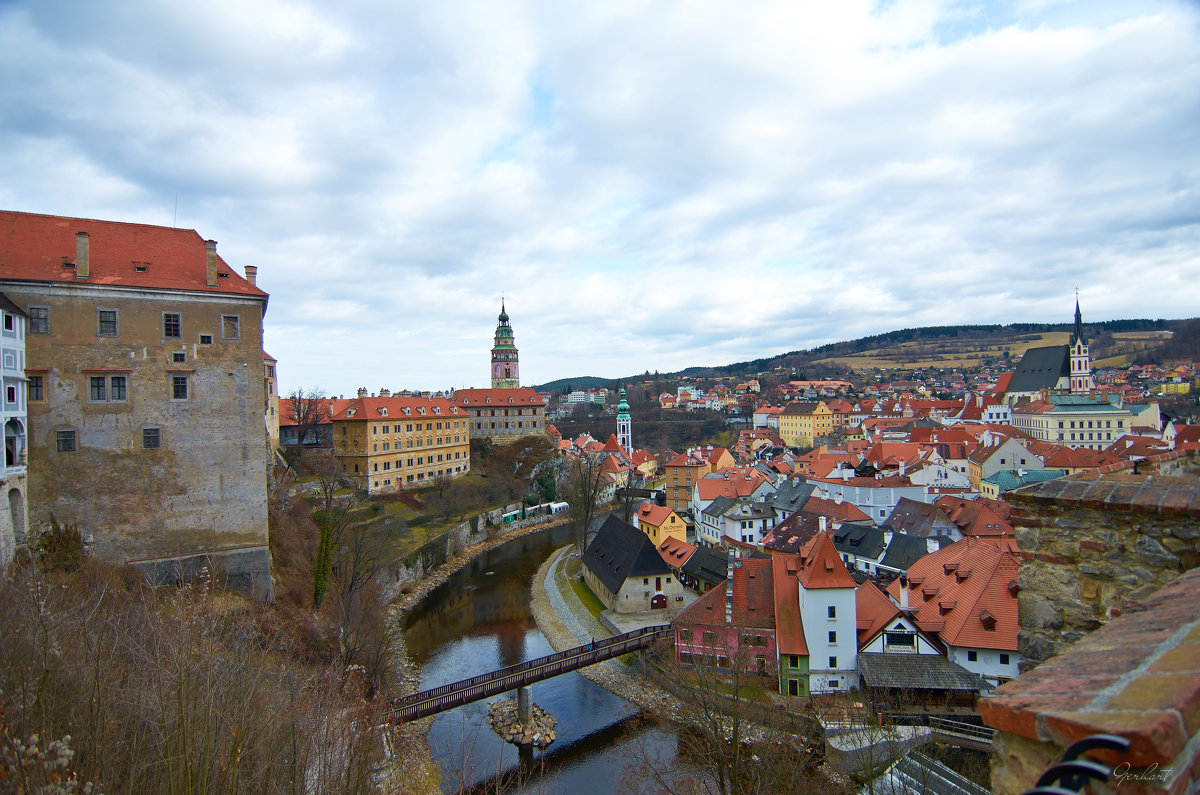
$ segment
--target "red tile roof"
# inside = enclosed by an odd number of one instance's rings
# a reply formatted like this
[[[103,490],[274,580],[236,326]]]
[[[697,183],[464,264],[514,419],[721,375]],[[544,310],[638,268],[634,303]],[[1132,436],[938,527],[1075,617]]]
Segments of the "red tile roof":
[[[922,557],[909,567],[909,603],[919,626],[929,628],[941,624],[938,636],[948,645],[1013,651],[1017,650],[1018,619],[1016,586],[1019,574],[1019,561],[1016,555],[996,544],[973,538],[965,538]],[[888,594],[900,601],[900,583],[897,579],[888,588]],[[994,630],[986,630],[988,615],[994,620]]]
[[[853,504],[844,500],[840,502],[815,496],[811,496],[804,504],[802,512],[813,515],[825,516],[838,521],[865,522],[874,524],[874,520],[867,514]]]
[[[218,276],[214,287],[207,284],[207,252],[205,241],[195,230],[0,210],[0,278],[74,284],[83,283],[146,288],[197,291],[260,297],[265,299],[268,295],[231,269],[218,254],[216,264]],[[78,279],[77,268],[64,268],[64,263],[76,264],[76,232],[88,233],[89,277]]]
[[[772,580],[771,560],[757,558],[743,558],[735,561],[733,572],[732,616],[734,625],[742,627],[775,628],[775,601]],[[726,626],[726,615],[725,611],[727,582],[715,587],[683,611],[674,619],[672,623],[715,626]]]
[[[806,589],[855,588],[856,584],[846,568],[828,532],[818,532],[802,549],[800,555],[800,568],[797,574],[801,585]]]
[[[659,554],[668,565],[676,569],[681,568],[697,550],[697,547],[674,537],[667,537],[658,548]]]
[[[482,408],[486,406],[501,408],[511,406],[545,406],[544,402],[535,390],[528,388],[518,388],[514,389],[457,389],[451,398],[459,407]]]
[[[901,615],[900,609],[869,580],[859,585],[855,592],[856,604],[857,638],[860,649],[890,624],[892,620]]]
[[[776,641],[779,654],[800,655],[809,655],[804,635],[802,619],[799,609],[799,581],[797,575],[799,567],[799,556],[792,554],[773,554],[771,558],[776,628]]]
[[[427,421],[446,419],[466,419],[467,415],[447,399],[419,397],[393,396],[389,397],[363,397],[333,401],[332,421],[345,421],[371,420],[376,421],[421,419]],[[405,413],[406,407],[410,413]]]
[[[934,503],[960,529],[964,535],[982,537],[1013,536],[1015,532],[1013,526],[992,506],[998,504],[1006,506],[1003,510],[1007,514],[1009,509],[1006,503],[982,499],[976,500],[968,500],[951,496],[943,496]]]
[[[665,506],[660,506],[651,502],[644,502],[638,510],[637,517],[639,523],[647,523],[657,527],[660,527],[669,520],[674,512],[672,508]]]

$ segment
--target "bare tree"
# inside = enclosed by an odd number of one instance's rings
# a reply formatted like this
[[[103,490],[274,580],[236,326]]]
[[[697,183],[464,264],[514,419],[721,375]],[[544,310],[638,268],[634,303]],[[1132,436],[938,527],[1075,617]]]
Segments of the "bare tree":
[[[335,554],[341,544],[343,534],[351,524],[353,511],[357,504],[357,495],[352,493],[339,499],[335,495],[341,484],[340,466],[330,451],[326,451],[309,463],[310,468],[316,477],[319,489],[318,499],[319,503],[312,517],[319,528],[320,534],[313,571],[314,577],[313,610],[318,610],[329,588]]]
[[[558,492],[569,501],[571,515],[576,525],[576,546],[580,554],[586,549],[590,525],[599,513],[600,497],[604,480],[600,457],[584,454],[568,458],[563,483]]]
[[[320,425],[329,421],[328,402],[320,388],[307,389],[301,386],[296,389],[283,401],[282,412],[284,417],[297,428],[297,437],[299,456],[303,460],[305,444],[318,444],[320,440]]]

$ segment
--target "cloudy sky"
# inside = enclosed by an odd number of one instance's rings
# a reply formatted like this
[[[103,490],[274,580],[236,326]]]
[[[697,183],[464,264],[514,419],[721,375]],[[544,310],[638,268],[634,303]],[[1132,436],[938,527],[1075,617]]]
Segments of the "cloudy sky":
[[[515,329],[524,385],[577,375],[618,376],[745,360],[903,327],[955,323],[1070,320],[1077,286],[1086,319],[1200,315],[1200,10],[1194,2],[912,0],[784,2],[459,2],[212,0],[201,4],[147,0],[0,0],[0,208],[195,228],[236,268],[254,264],[270,297],[265,346],[279,361],[282,389],[316,385],[327,391],[487,386],[489,348],[503,294]]]

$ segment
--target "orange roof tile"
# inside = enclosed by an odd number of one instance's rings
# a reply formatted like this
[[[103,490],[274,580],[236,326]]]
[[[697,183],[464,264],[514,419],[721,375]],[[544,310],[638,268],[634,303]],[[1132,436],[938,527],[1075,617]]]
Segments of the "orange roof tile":
[[[855,592],[856,605],[857,637],[860,648],[871,640],[881,631],[890,625],[891,621],[902,614],[900,610],[873,582],[868,580],[859,585]]]
[[[486,406],[493,406],[499,408],[510,406],[545,406],[544,402],[535,390],[528,388],[519,388],[515,389],[460,389],[455,391],[452,400],[461,407],[480,408]]]
[[[332,408],[332,421],[387,420],[411,420],[415,418],[431,421],[441,419],[465,419],[467,415],[447,399],[403,396],[365,397],[334,401]]]
[[[828,532],[818,532],[802,549],[800,555],[800,569],[797,575],[802,586],[807,589],[855,588],[856,584],[846,568]]]
[[[776,628],[776,641],[779,654],[809,655],[804,635],[802,619],[799,609],[799,581],[797,575],[799,567],[799,556],[792,554],[772,554],[771,559]]]
[[[645,523],[650,524],[656,527],[660,527],[669,520],[674,512],[672,508],[665,506],[660,506],[655,503],[649,502],[645,502],[638,510],[637,516],[639,523]]]
[[[215,287],[207,284],[207,252],[205,240],[194,230],[140,224],[35,214],[0,210],[0,278],[74,284],[91,284],[222,293],[266,298],[267,294],[237,273],[217,255],[217,277]],[[76,232],[88,233],[89,277],[78,279],[76,267],[64,267],[64,263],[76,264]]]

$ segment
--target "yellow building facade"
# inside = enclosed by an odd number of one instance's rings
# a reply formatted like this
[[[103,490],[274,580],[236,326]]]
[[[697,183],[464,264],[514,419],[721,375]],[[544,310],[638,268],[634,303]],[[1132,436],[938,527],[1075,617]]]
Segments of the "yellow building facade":
[[[440,478],[461,476],[470,472],[470,424],[467,414],[448,400],[437,398],[380,396],[338,401],[332,415],[334,455],[343,473],[368,494],[392,493],[402,489],[427,485]]]
[[[781,413],[779,419],[780,424],[779,433],[785,444],[790,447],[812,447],[815,439],[828,436],[833,430],[833,413],[824,401],[814,403],[808,402],[790,403]]]

